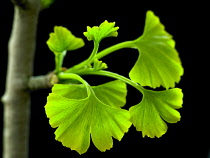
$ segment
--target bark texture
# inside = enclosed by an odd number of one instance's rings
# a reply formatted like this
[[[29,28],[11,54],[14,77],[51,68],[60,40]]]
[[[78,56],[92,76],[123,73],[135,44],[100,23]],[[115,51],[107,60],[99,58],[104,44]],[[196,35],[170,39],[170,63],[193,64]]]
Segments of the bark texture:
[[[34,76],[30,77],[28,83],[28,88],[31,90],[36,90],[40,89],[51,88],[54,84],[58,83],[58,79],[56,75],[55,76],[54,72],[51,72],[46,75],[36,76]]]
[[[35,48],[36,38],[36,33],[38,17],[40,9],[40,0],[12,0],[15,6],[13,27],[8,47],[8,65],[6,86],[6,90],[4,96],[2,97],[2,101],[4,104],[4,119],[3,142],[3,158],[28,158],[28,143],[29,133],[30,111],[30,96],[28,88],[28,81],[33,72],[33,64]]]

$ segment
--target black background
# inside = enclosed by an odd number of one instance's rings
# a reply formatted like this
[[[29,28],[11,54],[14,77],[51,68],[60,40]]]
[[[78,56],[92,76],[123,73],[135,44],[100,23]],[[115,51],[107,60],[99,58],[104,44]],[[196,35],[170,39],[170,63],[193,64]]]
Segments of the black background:
[[[81,156],[76,152],[62,146],[61,143],[54,140],[54,131],[49,124],[44,111],[44,106],[46,103],[46,98],[50,90],[40,90],[32,93],[30,144],[30,156],[38,157],[42,156],[50,157],[54,156],[63,157],[88,157],[123,156],[149,158],[158,157],[190,157],[207,158],[209,147],[209,138],[208,89],[207,83],[208,67],[208,49],[204,49],[204,41],[208,40],[205,29],[205,5],[201,3],[179,3],[174,1],[165,3],[158,1],[157,5],[152,2],[148,4],[139,2],[127,1],[116,3],[105,1],[90,2],[86,3],[80,1],[74,2],[67,0],[57,1],[48,9],[41,12],[38,27],[36,55],[34,65],[34,75],[42,75],[54,69],[54,57],[47,47],[46,42],[55,25],[61,25],[66,27],[71,30],[73,34],[84,39],[86,44],[84,48],[69,53],[65,59],[64,66],[69,67],[87,58],[92,49],[92,42],[88,42],[82,34],[86,30],[86,26],[96,26],[105,20],[116,22],[116,26],[120,26],[118,38],[105,38],[100,45],[101,50],[113,44],[128,40],[132,40],[141,35],[143,30],[146,10],[152,10],[159,17],[169,33],[173,35],[176,42],[176,46],[185,69],[185,73],[177,87],[183,88],[184,98],[183,108],[179,110],[182,117],[181,121],[176,124],[168,124],[168,132],[160,138],[151,139],[146,137],[142,138],[141,132],[137,132],[133,126],[120,142],[114,140],[114,146],[111,150],[104,153],[99,151],[91,143],[90,150]],[[0,5],[0,96],[3,95],[5,87],[5,79],[7,64],[7,43],[9,38],[12,25],[13,13],[13,6],[10,2],[5,0]],[[106,57],[102,60],[107,63],[111,71],[127,76],[138,56],[138,52],[130,49],[124,49]],[[141,97],[133,88],[129,87],[126,109],[140,101]],[[96,85],[108,81],[108,78],[96,77],[87,77],[89,84]],[[0,102],[0,118],[2,123],[3,108]]]

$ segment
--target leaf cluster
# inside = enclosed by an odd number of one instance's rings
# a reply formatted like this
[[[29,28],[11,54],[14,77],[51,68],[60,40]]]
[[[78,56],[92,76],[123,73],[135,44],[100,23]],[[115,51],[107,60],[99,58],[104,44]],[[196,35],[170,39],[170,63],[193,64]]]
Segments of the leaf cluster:
[[[106,21],[98,26],[88,27],[84,35],[90,41],[94,41],[94,47],[92,52],[88,58],[80,63],[64,70],[62,68],[62,63],[67,51],[71,51],[84,46],[84,41],[80,38],[76,37],[66,28],[59,26],[55,26],[54,31],[47,42],[49,48],[55,55],[55,72],[57,75],[60,83],[53,86],[52,91],[47,98],[47,102],[45,109],[47,116],[50,120],[50,124],[53,128],[57,128],[55,132],[56,140],[60,141],[65,146],[77,151],[78,153],[82,154],[86,152],[90,145],[90,140],[92,140],[95,146],[101,151],[109,150],[113,145],[112,137],[120,141],[124,135],[129,129],[132,124],[135,126],[137,131],[141,131],[143,137],[147,136],[151,138],[160,137],[167,132],[167,123],[175,123],[179,121],[181,117],[177,109],[182,107],[183,94],[181,89],[175,88],[175,83],[178,83],[183,73],[183,68],[178,53],[175,48],[175,42],[170,34],[166,32],[164,27],[157,16],[152,11],[148,11],[146,15],[146,20],[143,34],[138,38],[132,41],[125,41],[98,52],[99,44],[103,38],[110,37],[115,37],[118,35],[117,31],[120,27],[115,27],[115,23]],[[104,70],[108,68],[107,64],[100,60],[103,57],[123,48],[135,48],[139,53],[138,59],[129,73],[129,79],[123,76],[113,72]],[[129,110],[123,109],[126,104],[127,84],[131,85],[144,95],[140,103],[131,106]],[[116,80],[97,86],[92,86],[81,77],[84,75],[99,75],[113,78]],[[153,88],[163,87],[167,90],[157,91]],[[155,90],[149,90],[144,87],[147,85]]]
[[[117,37],[118,34],[117,29],[118,31],[119,27],[113,27],[115,26],[115,22],[108,22],[106,19],[99,27],[97,26],[92,27],[92,28],[88,26],[87,28],[87,32],[84,32],[84,36],[86,36],[89,41],[93,40],[95,42],[99,43],[103,38],[110,37]]]

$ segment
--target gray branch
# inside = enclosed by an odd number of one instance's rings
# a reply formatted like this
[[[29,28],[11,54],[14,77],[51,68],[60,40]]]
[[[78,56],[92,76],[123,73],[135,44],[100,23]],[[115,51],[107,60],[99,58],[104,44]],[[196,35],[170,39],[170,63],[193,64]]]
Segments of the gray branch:
[[[28,87],[28,79],[33,73],[33,64],[35,48],[36,38],[36,34],[38,17],[40,9],[40,0],[13,0],[15,7],[13,25],[11,36],[9,41],[7,78],[6,81],[6,88],[2,101],[4,105],[4,111],[3,142],[3,158],[27,158],[28,156],[29,127],[30,113],[30,93],[31,92],[27,91]],[[26,1],[29,8],[23,9],[26,4]]]
[[[28,83],[28,87],[30,90],[34,90],[41,89],[51,88],[53,85],[54,84],[58,82],[57,76],[52,72],[46,75],[37,76],[33,77],[35,76],[30,77]]]

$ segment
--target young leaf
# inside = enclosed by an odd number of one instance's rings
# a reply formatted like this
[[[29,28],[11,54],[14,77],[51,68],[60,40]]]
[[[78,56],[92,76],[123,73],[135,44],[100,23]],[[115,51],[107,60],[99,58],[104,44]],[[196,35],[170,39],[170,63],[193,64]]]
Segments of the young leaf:
[[[125,110],[118,108],[125,104],[125,95],[126,91],[125,84],[120,81],[114,81],[109,83],[91,88],[90,86],[85,85],[65,85],[55,84],[52,90],[52,93],[49,94],[45,108],[47,116],[50,120],[50,125],[54,128],[58,127],[55,133],[56,137],[56,140],[60,141],[65,146],[77,151],[78,153],[82,154],[86,152],[89,147],[90,143],[90,134],[94,144],[100,151],[104,151],[111,148],[113,144],[112,136],[113,137],[120,140],[131,125],[129,112]],[[116,89],[112,84],[116,84],[119,89]],[[111,95],[115,92],[119,95]],[[101,98],[105,98],[101,100]]]
[[[101,23],[99,27],[97,26],[92,27],[92,28],[88,26],[87,28],[87,32],[84,32],[84,36],[86,36],[89,41],[93,40],[94,41],[97,43],[98,43],[104,38],[114,36],[112,37],[117,37],[118,34],[117,29],[118,31],[119,27],[113,27],[115,26],[115,22],[111,22],[105,21],[102,23]]]
[[[142,36],[141,36],[133,42],[134,46],[138,49],[140,54],[138,59],[134,66],[130,72],[129,75],[132,80],[139,83],[143,86],[149,86],[153,88],[159,87],[161,85],[167,89],[175,86],[175,82],[179,82],[180,78],[183,74],[183,69],[179,58],[178,53],[175,48],[175,43],[171,35],[166,32],[158,17],[154,15],[153,11],[148,11],[146,17],[144,32]]]
[[[80,48],[84,46],[84,41],[80,38],[75,37],[67,28],[60,26],[55,26],[54,28],[54,32],[52,33],[50,33],[50,37],[47,42],[47,44],[50,50],[55,53],[60,53],[64,51],[73,50]]]
[[[96,72],[97,71],[104,69],[107,69],[108,68],[107,64],[102,62],[103,61],[100,61],[97,59],[94,60],[93,68]]]
[[[179,121],[181,116],[180,116],[179,112],[174,109],[178,109],[182,107],[182,101],[183,95],[181,91],[181,89],[176,88],[172,89],[163,91],[153,91],[144,89],[143,98],[143,100],[138,104],[134,106],[129,109],[131,116],[131,121],[134,125],[136,127],[137,131],[142,131],[143,138],[145,135],[152,138],[156,137],[160,137],[164,134],[165,134],[167,130],[167,126],[164,120],[169,123],[175,123]]]
[[[54,0],[41,0],[41,5],[43,9],[51,7],[49,6],[54,3]]]

